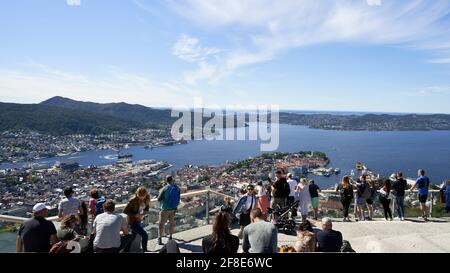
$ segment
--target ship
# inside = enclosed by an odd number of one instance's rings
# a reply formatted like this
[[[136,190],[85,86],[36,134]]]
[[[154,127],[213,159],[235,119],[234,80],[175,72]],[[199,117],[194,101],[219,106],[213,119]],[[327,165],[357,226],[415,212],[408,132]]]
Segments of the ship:
[[[130,158],[134,156],[130,153],[126,153],[124,154],[118,154],[118,159]]]

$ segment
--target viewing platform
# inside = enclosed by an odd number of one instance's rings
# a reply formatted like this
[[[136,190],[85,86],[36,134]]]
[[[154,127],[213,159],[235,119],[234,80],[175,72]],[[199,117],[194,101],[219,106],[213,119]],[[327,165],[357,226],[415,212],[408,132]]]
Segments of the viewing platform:
[[[403,221],[396,220],[392,221],[386,221],[375,214],[374,221],[342,222],[342,218],[328,214],[323,214],[333,219],[333,229],[340,231],[343,235],[343,239],[349,241],[355,251],[361,253],[380,252],[397,253],[406,252],[429,253],[450,252],[450,217],[443,215],[438,217],[431,213],[436,211],[433,207],[436,202],[435,196],[438,191],[430,190],[430,213],[427,223],[421,218],[409,216]],[[176,229],[173,237],[178,244],[182,253],[202,252],[202,238],[211,234],[213,214],[221,204],[221,200],[228,195],[207,189],[182,194],[182,203],[176,215]],[[158,204],[156,199],[151,200],[152,207],[144,222],[150,238],[148,245],[149,252],[158,253],[162,246],[157,244],[156,231]],[[285,234],[280,231],[278,235],[278,246],[287,245],[294,246],[297,240],[295,232],[291,234]],[[184,205],[194,197],[203,200],[204,204],[199,211]],[[20,224],[28,218],[0,215],[0,221]],[[323,190],[321,200],[321,209],[336,193],[335,191]],[[320,218],[319,221],[310,220],[316,228],[321,229]],[[117,204],[116,209],[120,214],[126,204]],[[239,230],[238,226],[233,226],[232,233],[237,236]],[[58,226],[57,217],[48,217]],[[135,249],[139,249],[139,240],[135,240]],[[167,238],[163,238],[163,243],[167,243]],[[238,252],[242,252],[241,245]],[[298,224],[300,219],[296,218]]]
[[[433,218],[426,222],[417,218],[408,218],[403,221],[384,221],[384,219],[376,219],[373,221],[347,222],[342,222],[341,219],[333,219],[333,229],[340,231],[343,235],[344,240],[348,240],[354,250],[359,253],[437,253],[450,252],[450,217],[448,218]],[[212,233],[212,225],[206,225],[204,226],[195,228],[174,234],[173,238],[176,240],[182,253],[202,252],[202,238]],[[278,246],[285,245],[294,246],[297,240],[295,234],[289,235],[279,232],[278,237]],[[149,240],[148,249],[152,252],[158,252],[162,246],[157,245],[157,239]],[[233,235],[238,235],[239,229],[236,228],[232,230]],[[242,251],[242,241],[241,239],[238,253]],[[315,223],[318,229],[321,225],[320,220]],[[167,238],[163,238],[163,243],[167,242]]]

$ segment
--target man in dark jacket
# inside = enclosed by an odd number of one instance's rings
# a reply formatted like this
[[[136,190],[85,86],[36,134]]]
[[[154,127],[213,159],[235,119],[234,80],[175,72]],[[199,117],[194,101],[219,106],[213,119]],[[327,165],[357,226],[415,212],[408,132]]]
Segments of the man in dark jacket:
[[[394,180],[392,184],[392,192],[395,197],[395,205],[398,216],[401,221],[405,220],[404,219],[404,199],[405,191],[407,186],[407,182],[403,177],[402,172],[398,172],[395,177],[391,177],[392,180]]]
[[[316,236],[317,242],[317,250],[320,252],[340,252],[341,248],[343,244],[343,240],[341,232],[332,229],[332,222],[330,218],[324,217],[322,220],[322,231],[319,231]]]

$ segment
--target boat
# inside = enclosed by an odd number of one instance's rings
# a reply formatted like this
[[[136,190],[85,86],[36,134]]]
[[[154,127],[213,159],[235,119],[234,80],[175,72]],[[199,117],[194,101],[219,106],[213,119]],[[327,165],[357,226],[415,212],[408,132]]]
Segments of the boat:
[[[133,157],[134,156],[130,153],[126,153],[124,154],[118,154],[118,159],[129,158]]]
[[[335,168],[334,171],[335,174],[338,174],[342,171],[338,168]]]

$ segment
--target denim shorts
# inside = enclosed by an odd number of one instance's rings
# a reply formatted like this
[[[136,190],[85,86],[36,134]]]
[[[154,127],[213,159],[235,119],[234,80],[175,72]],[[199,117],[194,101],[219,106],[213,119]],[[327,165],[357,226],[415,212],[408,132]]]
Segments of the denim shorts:
[[[366,199],[363,197],[358,197],[357,200],[357,205],[364,205],[366,203]]]

